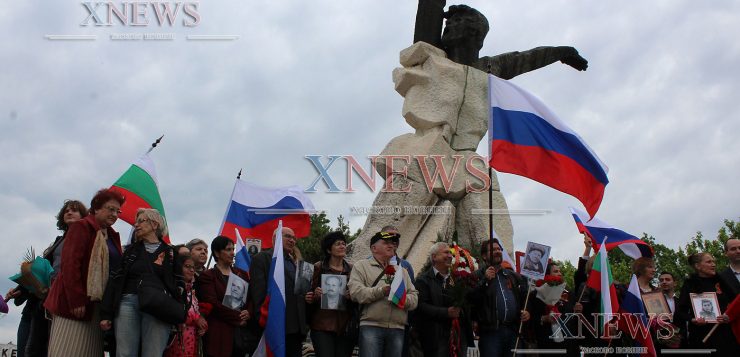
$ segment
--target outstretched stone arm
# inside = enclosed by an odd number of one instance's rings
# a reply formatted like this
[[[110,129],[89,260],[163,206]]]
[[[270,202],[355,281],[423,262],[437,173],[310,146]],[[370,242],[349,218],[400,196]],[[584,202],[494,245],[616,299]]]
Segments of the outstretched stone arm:
[[[442,49],[441,37],[444,20],[444,8],[446,4],[446,0],[419,0],[416,17],[414,36],[414,43],[421,41],[431,44],[438,48]]]
[[[480,58],[475,67],[483,71],[489,71],[489,67],[492,74],[504,79],[510,79],[527,72],[538,69],[558,61],[568,65],[580,71],[586,70],[588,66],[587,60],[582,57],[575,48],[567,46],[560,46],[556,47],[544,46],[521,52],[511,52],[489,57]]]

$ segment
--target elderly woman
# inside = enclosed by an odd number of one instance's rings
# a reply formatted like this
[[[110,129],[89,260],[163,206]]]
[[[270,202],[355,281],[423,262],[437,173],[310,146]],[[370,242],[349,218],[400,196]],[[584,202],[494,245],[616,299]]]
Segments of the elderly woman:
[[[84,218],[72,224],[67,232],[62,251],[60,269],[53,282],[44,306],[53,315],[48,352],[49,357],[66,356],[99,356],[103,354],[103,334],[98,325],[99,305],[108,282],[109,272],[121,263],[121,247],[119,234],[110,227],[117,221],[121,206],[126,200],[119,192],[108,189],[102,189],[93,197],[89,214]]]
[[[176,260],[176,266],[179,274],[183,275],[188,306],[188,310],[186,322],[178,327],[180,332],[173,342],[167,349],[164,356],[167,357],[194,357],[198,356],[199,345],[198,347],[199,337],[204,335],[207,328],[207,324],[204,318],[200,314],[199,307],[199,303],[194,291],[193,286],[195,279],[195,264],[191,256],[188,254],[179,254]]]
[[[688,336],[685,347],[701,349],[716,349],[717,355],[724,356],[736,355],[737,351],[737,345],[728,323],[730,318],[725,314],[716,316],[718,327],[711,337],[704,344],[702,341],[715,324],[709,323],[702,317],[695,317],[690,295],[708,292],[714,292],[718,300],[720,311],[724,312],[730,302],[723,290],[725,290],[716,273],[716,266],[714,257],[710,253],[703,252],[690,255],[687,261],[694,271],[684,282],[674,316],[675,322],[682,332],[687,330]]]
[[[196,270],[196,278],[204,271],[208,258],[208,244],[201,239],[195,238],[188,242],[185,246],[190,250],[190,254],[195,264]]]
[[[308,311],[312,312],[310,322],[311,338],[317,357],[347,357],[351,355],[356,342],[352,337],[356,338],[357,330],[352,334],[347,334],[345,330],[350,319],[352,310],[350,306],[346,306],[349,301],[347,289],[339,292],[345,299],[345,308],[341,310],[320,309],[323,291],[321,287],[322,275],[345,275],[348,280],[351,270],[351,265],[345,260],[347,240],[342,231],[328,233],[322,240],[321,247],[324,259],[314,264],[314,270],[311,291],[307,293],[305,299],[310,306]]]
[[[134,228],[135,240],[124,252],[121,266],[112,274],[112,281],[108,287],[101,311],[100,327],[104,330],[109,330],[115,324],[116,353],[118,357],[139,356],[139,349],[142,356],[161,357],[165,349],[172,326],[139,309],[138,290],[139,284],[146,275],[152,274],[161,281],[171,296],[177,297],[182,296],[176,287],[174,271],[174,256],[172,248],[161,240],[168,233],[164,220],[156,209],[142,209],[137,210]]]
[[[234,262],[234,243],[230,238],[223,236],[218,236],[211,242],[211,250],[216,263],[214,267],[202,273],[198,279],[197,294],[199,301],[211,305],[211,310],[207,318],[208,328],[204,342],[205,346],[204,351],[206,356],[219,357],[243,356],[248,352],[243,340],[237,341],[245,336],[244,327],[251,316],[244,301],[232,298],[236,293],[240,296],[246,296],[246,291],[242,291],[249,280],[249,273],[232,266]],[[227,297],[227,287],[230,291]]]

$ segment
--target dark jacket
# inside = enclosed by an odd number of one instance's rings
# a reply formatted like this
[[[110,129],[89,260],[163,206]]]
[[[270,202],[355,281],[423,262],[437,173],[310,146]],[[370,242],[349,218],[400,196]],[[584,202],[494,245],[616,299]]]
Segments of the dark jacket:
[[[200,274],[198,281],[199,290],[196,291],[199,302],[211,304],[212,308],[207,317],[208,329],[204,339],[205,345],[204,351],[207,356],[222,357],[231,357],[234,344],[234,330],[239,327],[240,319],[240,311],[234,310],[222,304],[223,299],[225,295],[227,283],[220,271],[216,266]],[[249,273],[232,266],[232,271],[241,278],[249,282],[250,278]],[[249,301],[244,309],[248,310],[250,315],[250,321],[255,320],[255,313]]]
[[[523,308],[524,300],[526,296],[528,287],[525,280],[517,273],[508,269],[503,269],[497,273],[496,277],[490,281],[485,278],[485,271],[488,267],[484,265],[475,273],[478,278],[478,285],[474,291],[468,296],[474,308],[473,313],[473,320],[477,321],[480,329],[497,329],[501,322],[497,316],[496,295],[495,290],[498,286],[497,280],[503,276],[505,280],[502,285],[511,290],[513,294],[518,307],[517,312],[514,317],[514,323],[518,324],[520,317],[519,311]]]
[[[740,282],[736,277],[734,271],[728,266],[727,268],[718,273],[723,288],[723,292],[727,295],[728,301],[732,302],[737,295],[740,294]]]
[[[688,328],[687,335],[684,335],[686,347],[691,348],[716,348],[718,355],[733,355],[740,349],[735,340],[729,324],[719,324],[713,335],[708,339],[706,344],[701,342],[704,338],[714,326],[715,324],[698,325],[691,322],[694,315],[690,293],[716,292],[719,309],[724,313],[729,303],[728,296],[731,292],[727,293],[723,290],[721,281],[718,275],[711,277],[700,277],[696,275],[692,275],[684,281],[674,315],[674,319],[677,325],[684,331],[686,325]]]
[[[351,313],[357,304],[348,299],[344,300],[346,310],[325,310],[320,308],[321,301],[315,299],[313,303],[308,306],[308,311],[311,330],[333,332],[343,335],[348,322],[351,317]],[[328,262],[321,261],[314,264],[314,273],[312,279],[311,292],[321,285],[321,278],[322,274],[331,274],[347,276],[348,280],[352,266],[344,260],[342,272],[337,272],[330,269]]]
[[[124,251],[120,267],[111,273],[100,308],[100,320],[108,320],[112,321],[117,315],[124,288],[129,278],[130,280],[129,271],[131,265],[138,260],[148,258],[143,241],[139,241],[132,244]],[[183,303],[186,302],[182,292],[177,289],[177,285],[175,279],[173,249],[162,241],[164,256],[161,269],[154,270],[156,275],[163,283],[168,292],[174,297]]]
[[[53,282],[44,306],[52,314],[71,319],[79,320],[70,313],[75,308],[85,306],[85,316],[80,320],[90,321],[94,304],[87,295],[87,279],[90,257],[97,232],[100,228],[93,215],[89,215],[84,218],[72,224],[67,232],[63,248],[61,268]],[[110,238],[120,254],[121,252],[120,235],[108,226],[107,231],[108,240]]]
[[[417,277],[415,285],[419,292],[419,303],[413,318],[413,327],[415,332],[419,337],[425,357],[445,357],[450,355],[449,342],[452,320],[448,315],[448,308],[453,306],[453,300],[444,284],[444,279],[434,275],[434,271],[431,267],[424,271]],[[468,347],[474,347],[472,325],[470,318],[469,309],[464,309],[459,319],[460,327],[460,355],[464,355]]]
[[[286,268],[284,271],[285,284],[286,322],[286,334],[292,334],[299,333],[303,335],[307,335],[308,329],[306,314],[306,306],[305,297],[294,294],[296,266],[292,273]],[[257,307],[255,319],[260,320],[259,309],[267,295],[267,287],[273,250],[269,249],[261,252],[254,257],[250,267],[250,272],[252,279],[249,295]],[[291,264],[289,256],[284,253],[285,265]]]

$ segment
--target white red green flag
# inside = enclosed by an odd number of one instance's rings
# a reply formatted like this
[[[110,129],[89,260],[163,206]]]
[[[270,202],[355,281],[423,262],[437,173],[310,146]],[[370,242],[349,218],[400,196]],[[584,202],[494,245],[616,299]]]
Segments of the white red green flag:
[[[606,247],[606,237],[600,247],[587,281],[587,286],[601,293],[601,314],[617,315],[619,308],[615,286],[614,287],[612,274],[608,259]],[[606,319],[601,326],[605,324],[611,319]]]
[[[121,209],[120,219],[132,225],[135,223],[136,211],[140,208],[155,208],[165,219],[166,225],[166,216],[158,188],[155,166],[148,153],[142,156],[131,165],[128,169],[110,188],[125,195],[126,200]],[[169,236],[164,237],[165,242],[169,243]]]

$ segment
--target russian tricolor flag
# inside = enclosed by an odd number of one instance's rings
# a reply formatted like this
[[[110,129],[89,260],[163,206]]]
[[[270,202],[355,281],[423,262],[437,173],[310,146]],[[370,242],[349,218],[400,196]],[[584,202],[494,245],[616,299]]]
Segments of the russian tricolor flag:
[[[491,118],[489,122],[490,166],[499,171],[524,176],[573,196],[583,203],[590,215],[594,216],[599,209],[608,180],[607,175],[608,169],[581,137],[563,122],[536,97],[508,81],[489,75],[489,88],[491,107]]]
[[[220,234],[236,240],[235,229],[245,238],[257,238],[261,240],[263,249],[272,248],[272,235],[278,225],[278,221],[282,220],[284,226],[294,230],[296,237],[302,238],[310,235],[310,221],[309,212],[314,210],[314,205],[299,186],[293,186],[277,188],[267,188],[253,185],[237,179],[234,188],[221,229]]]
[[[276,233],[275,245],[269,271],[267,291],[267,296],[261,308],[260,323],[265,329],[253,356],[268,357],[285,357],[286,349],[285,335],[286,325],[286,310],[284,268],[284,263],[282,241],[282,221],[279,221]]]
[[[406,300],[407,294],[406,288],[403,275],[403,268],[398,265],[395,266],[396,272],[390,286],[390,291],[388,299],[390,301],[395,305],[402,309],[404,308]]]
[[[653,250],[649,245],[637,237],[616,228],[598,218],[594,218],[588,221],[588,215],[584,212],[570,207],[571,212],[580,233],[585,234],[591,238],[594,250],[598,250],[602,241],[606,238],[606,249],[609,251],[618,246],[626,255],[634,259],[642,257],[653,257]]]
[[[641,354],[656,357],[656,352],[649,330],[649,324],[644,306],[641,298],[641,294],[636,275],[633,274],[629,287],[623,296],[621,307],[622,317],[618,323],[619,329],[628,334],[642,347],[647,347],[647,354]]]

